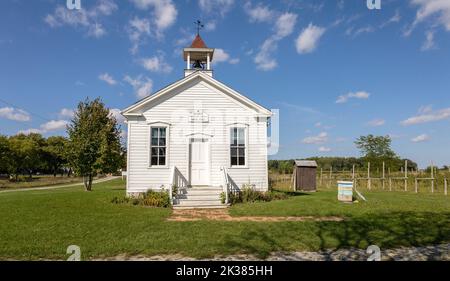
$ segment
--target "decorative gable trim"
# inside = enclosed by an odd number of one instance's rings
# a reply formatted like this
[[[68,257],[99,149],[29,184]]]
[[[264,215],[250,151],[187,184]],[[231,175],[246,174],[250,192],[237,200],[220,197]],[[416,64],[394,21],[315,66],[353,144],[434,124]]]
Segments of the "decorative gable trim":
[[[152,95],[143,99],[139,101],[133,105],[123,110],[121,113],[124,117],[131,116],[139,116],[143,114],[135,111],[139,109],[150,102],[155,100],[165,95],[195,79],[199,78],[219,90],[230,96],[247,108],[254,110],[256,115],[268,117],[272,116],[271,111],[267,109],[246,97],[220,82],[205,74],[200,71],[196,71],[190,75],[166,87]]]

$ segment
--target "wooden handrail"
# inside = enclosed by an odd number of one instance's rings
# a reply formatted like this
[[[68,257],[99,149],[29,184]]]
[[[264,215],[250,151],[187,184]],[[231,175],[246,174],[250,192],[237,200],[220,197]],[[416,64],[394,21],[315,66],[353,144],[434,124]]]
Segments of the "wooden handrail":
[[[221,170],[223,171],[224,181],[225,203],[226,204],[228,204],[229,200],[229,186],[228,173],[226,168],[224,167],[222,167]]]

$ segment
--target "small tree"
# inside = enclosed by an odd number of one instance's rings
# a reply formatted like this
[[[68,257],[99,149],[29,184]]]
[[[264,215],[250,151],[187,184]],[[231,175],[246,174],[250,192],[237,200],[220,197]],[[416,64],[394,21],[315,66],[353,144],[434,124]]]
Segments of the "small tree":
[[[373,163],[376,166],[380,167],[383,160],[387,165],[389,167],[395,168],[398,163],[398,157],[395,152],[391,148],[391,138],[388,136],[375,136],[371,134],[370,135],[364,136],[359,137],[355,142],[355,144],[360,151],[366,161]]]
[[[93,101],[86,100],[79,103],[77,110],[73,119],[67,130],[69,137],[69,149],[68,158],[72,167],[77,174],[83,177],[86,191],[91,191],[93,177],[100,173],[112,173],[117,171],[122,165],[122,150],[120,138],[120,131],[118,127],[117,121],[110,113],[99,97]]]

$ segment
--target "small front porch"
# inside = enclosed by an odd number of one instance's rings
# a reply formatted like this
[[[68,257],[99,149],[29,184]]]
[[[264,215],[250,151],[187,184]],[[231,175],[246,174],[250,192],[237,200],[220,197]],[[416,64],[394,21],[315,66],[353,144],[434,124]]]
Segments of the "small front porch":
[[[226,168],[222,167],[221,171],[223,175],[223,183],[221,186],[201,185],[191,185],[177,168],[173,166],[171,174],[171,181],[169,193],[173,209],[220,209],[229,207],[228,201],[229,187],[230,185],[228,179],[229,177]]]

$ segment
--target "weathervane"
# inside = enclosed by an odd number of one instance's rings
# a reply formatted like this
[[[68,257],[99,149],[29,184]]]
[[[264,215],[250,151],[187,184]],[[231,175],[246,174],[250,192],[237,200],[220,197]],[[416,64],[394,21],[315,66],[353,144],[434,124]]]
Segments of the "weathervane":
[[[195,22],[193,23],[197,25],[197,34],[198,36],[200,31],[203,27],[204,29],[204,24],[199,20],[198,20]]]

